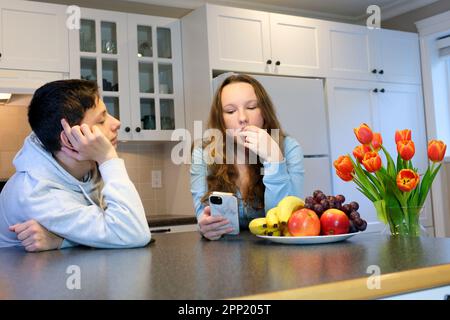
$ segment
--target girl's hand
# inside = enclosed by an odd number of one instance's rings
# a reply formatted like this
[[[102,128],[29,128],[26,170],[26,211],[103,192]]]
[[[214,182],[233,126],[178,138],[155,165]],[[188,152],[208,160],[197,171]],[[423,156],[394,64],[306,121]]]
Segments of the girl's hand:
[[[227,219],[221,216],[211,216],[210,207],[206,206],[198,222],[199,228],[200,233],[205,237],[210,240],[216,240],[220,239],[222,235],[232,232],[234,228],[228,228],[220,229],[230,223]]]
[[[280,162],[283,160],[283,156],[278,144],[268,133],[265,129],[262,129],[255,126],[247,126],[239,134],[243,139],[243,145],[259,156],[263,161],[268,162]]]

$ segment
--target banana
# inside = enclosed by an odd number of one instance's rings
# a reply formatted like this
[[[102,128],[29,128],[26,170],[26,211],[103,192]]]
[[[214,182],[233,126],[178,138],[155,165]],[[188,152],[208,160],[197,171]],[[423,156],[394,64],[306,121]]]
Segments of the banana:
[[[278,217],[281,225],[287,225],[289,219],[292,213],[297,210],[303,208],[305,204],[304,200],[295,196],[287,196],[284,198],[279,202],[277,207],[279,208],[278,213]]]
[[[279,227],[278,208],[279,207],[275,207],[271,209],[266,213],[266,219],[268,228],[277,228]]]
[[[250,232],[256,235],[265,235],[265,233],[267,230],[267,222],[265,217],[261,218],[256,218],[252,220],[251,221],[249,225]]]
[[[281,236],[281,231],[278,229],[277,229],[270,228],[266,230],[265,235],[270,236]]]

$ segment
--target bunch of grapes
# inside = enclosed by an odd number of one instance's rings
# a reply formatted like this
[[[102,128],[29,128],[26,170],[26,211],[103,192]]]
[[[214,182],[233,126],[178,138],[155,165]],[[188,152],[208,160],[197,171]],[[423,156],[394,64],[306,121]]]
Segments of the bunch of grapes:
[[[345,204],[345,198],[343,195],[329,196],[325,195],[321,190],[315,190],[312,196],[306,197],[305,202],[305,207],[314,211],[320,218],[323,212],[327,210],[332,208],[340,210],[344,212],[348,217],[350,221],[350,228],[349,232],[352,233],[359,231],[364,231],[367,227],[367,222],[361,218],[357,210],[359,209],[359,204],[355,201]]]

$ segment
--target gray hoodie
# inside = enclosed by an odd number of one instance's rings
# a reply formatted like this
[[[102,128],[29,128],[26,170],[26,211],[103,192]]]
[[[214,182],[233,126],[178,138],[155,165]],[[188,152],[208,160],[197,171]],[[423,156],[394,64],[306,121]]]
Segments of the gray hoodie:
[[[26,139],[23,147],[16,156],[13,162],[17,172],[9,180],[0,194],[0,247],[15,246],[21,245],[14,232],[9,231],[8,226],[34,219],[50,231],[67,240],[63,242],[63,247],[79,244],[101,248],[127,248],[145,246],[150,240],[150,233],[142,203],[135,187],[129,178],[122,159],[112,159],[99,166],[99,174],[94,172],[83,182],[78,180],[67,172],[54,158],[51,153],[46,151],[35,134],[31,133]]]

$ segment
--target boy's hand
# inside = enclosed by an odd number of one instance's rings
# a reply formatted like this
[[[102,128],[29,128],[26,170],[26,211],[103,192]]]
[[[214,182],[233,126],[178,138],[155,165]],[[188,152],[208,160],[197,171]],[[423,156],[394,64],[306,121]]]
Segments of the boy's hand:
[[[28,220],[28,221],[10,226],[9,230],[16,233],[17,237],[28,252],[36,252],[57,249],[60,247],[64,239],[50,232],[36,221],[34,220]]]
[[[70,149],[64,146],[60,150],[67,154],[67,155],[80,161],[87,160],[95,160],[99,165],[108,160],[118,157],[115,148],[98,127],[94,125],[91,130],[87,124],[83,124],[70,127],[66,120],[62,118],[61,123],[64,130],[64,133],[74,148]]]

